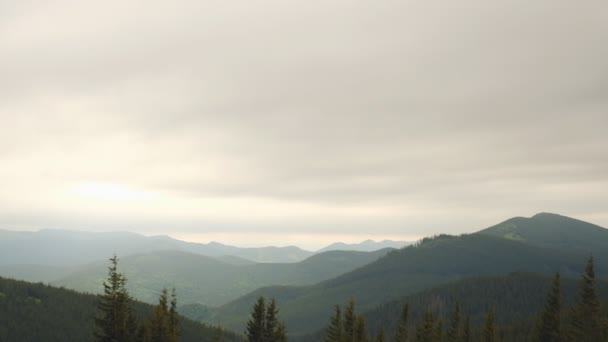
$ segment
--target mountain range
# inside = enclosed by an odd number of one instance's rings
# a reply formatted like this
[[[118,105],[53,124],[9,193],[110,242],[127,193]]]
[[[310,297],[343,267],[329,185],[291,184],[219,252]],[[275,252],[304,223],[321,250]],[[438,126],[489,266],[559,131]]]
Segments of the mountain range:
[[[414,245],[391,252],[376,261],[349,272],[311,286],[275,286],[262,288],[218,308],[206,316],[208,322],[218,323],[237,331],[242,330],[247,310],[259,296],[274,297],[283,309],[281,313],[292,336],[301,336],[319,329],[326,324],[334,305],[345,303],[354,297],[362,311],[370,310],[384,303],[402,298],[430,288],[467,278],[489,275],[503,275],[513,272],[529,272],[543,274],[551,274],[558,271],[565,277],[578,277],[584,268],[584,263],[590,254],[604,255],[608,249],[608,230],[589,223],[554,214],[542,213],[529,218],[514,218],[474,234],[456,236],[442,235],[425,239]],[[601,277],[608,276],[608,263],[597,263],[596,273]],[[574,235],[576,239],[564,246],[557,243]],[[530,231],[543,230],[542,234]],[[513,238],[516,234],[522,238]]]

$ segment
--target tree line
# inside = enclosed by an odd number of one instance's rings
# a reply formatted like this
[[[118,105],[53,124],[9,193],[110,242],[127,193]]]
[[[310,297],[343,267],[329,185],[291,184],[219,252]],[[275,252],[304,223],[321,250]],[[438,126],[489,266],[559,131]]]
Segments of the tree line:
[[[108,277],[103,283],[104,293],[98,297],[98,313],[95,319],[96,329],[94,333],[94,340],[98,342],[178,342],[178,331],[177,296],[174,288],[169,298],[168,289],[163,289],[159,298],[159,303],[155,306],[151,315],[146,321],[138,322],[130,303],[132,299],[126,288],[127,279],[122,273],[118,272],[118,258],[115,256],[110,259],[111,264],[108,269]]]
[[[495,342],[503,340],[499,334],[498,330],[516,330],[510,332],[511,338],[505,337],[505,340],[528,340],[542,342],[595,342],[608,341],[608,316],[602,316],[600,300],[597,293],[593,260],[590,256],[579,284],[578,296],[575,304],[568,308],[563,307],[559,273],[555,274],[550,291],[547,293],[543,311],[537,316],[531,336],[526,336],[522,331],[517,331],[519,327],[501,327],[496,322],[496,310],[494,306],[487,311],[483,325],[472,329],[469,316],[463,314],[460,304],[456,303],[445,321],[441,318],[435,316],[430,308],[424,314],[421,320],[414,325],[409,324],[409,304],[403,304],[396,331],[393,336],[386,337],[382,328],[373,338],[366,333],[365,316],[356,314],[353,299],[348,303],[343,311],[337,305],[326,329],[325,342],[443,342],[470,342],[474,341]]]

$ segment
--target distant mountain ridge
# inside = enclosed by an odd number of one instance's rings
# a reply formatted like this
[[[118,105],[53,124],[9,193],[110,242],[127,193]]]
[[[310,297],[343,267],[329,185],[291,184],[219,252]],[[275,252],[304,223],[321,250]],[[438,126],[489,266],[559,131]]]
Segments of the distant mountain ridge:
[[[301,261],[315,254],[333,250],[374,251],[386,248],[400,248],[408,242],[386,240],[379,242],[368,240],[361,243],[348,245],[341,243],[333,244],[316,252],[305,250],[295,246],[276,247],[272,246],[262,247],[237,247],[216,242],[202,243],[189,242],[175,239],[165,235],[157,236],[146,236],[129,232],[88,232],[44,229],[35,232],[27,231],[20,231],[0,230],[0,275],[12,276],[20,272],[2,273],[3,266],[25,265],[63,267],[72,267],[106,259],[114,254],[122,257],[130,255],[166,250],[177,250],[217,258],[237,264],[258,263],[292,263]],[[24,279],[38,281],[26,275]]]
[[[359,243],[348,244],[341,242],[337,242],[329,245],[323,248],[318,250],[317,253],[328,251],[337,250],[365,251],[374,251],[379,250],[385,248],[393,248],[398,249],[406,246],[412,244],[412,242],[404,241],[398,241],[388,240],[376,241],[368,239]]]
[[[373,252],[343,251],[332,251],[316,254],[298,263],[236,263],[233,258],[228,258],[228,262],[216,258],[180,251],[158,251],[128,256],[120,259],[119,269],[129,279],[128,286],[130,293],[139,300],[150,303],[155,303],[163,287],[174,288],[180,293],[180,304],[203,304],[209,306],[222,305],[260,287],[274,285],[310,285],[342,274],[374,261],[393,249],[384,249]],[[80,267],[68,275],[53,281],[52,284],[89,293],[98,293],[102,291],[102,282],[107,273],[107,261],[100,261]]]
[[[58,230],[42,230],[35,232],[28,232],[0,230],[0,265],[14,265],[21,264],[59,266],[75,266],[106,259],[113,254],[121,256],[164,250],[178,250],[213,257],[231,256],[258,262],[299,262],[315,253],[307,251],[294,246],[278,247],[243,248],[212,242],[205,244],[182,241],[165,236],[147,236],[126,232],[110,232],[100,233]]]

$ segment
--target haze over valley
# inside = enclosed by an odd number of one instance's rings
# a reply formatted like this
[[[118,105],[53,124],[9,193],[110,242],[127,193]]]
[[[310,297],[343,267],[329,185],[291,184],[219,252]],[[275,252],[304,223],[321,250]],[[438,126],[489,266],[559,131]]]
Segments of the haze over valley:
[[[198,342],[606,342],[608,336],[608,2],[596,0],[480,1],[390,0],[360,1],[209,0],[5,1],[0,1],[0,341]]]

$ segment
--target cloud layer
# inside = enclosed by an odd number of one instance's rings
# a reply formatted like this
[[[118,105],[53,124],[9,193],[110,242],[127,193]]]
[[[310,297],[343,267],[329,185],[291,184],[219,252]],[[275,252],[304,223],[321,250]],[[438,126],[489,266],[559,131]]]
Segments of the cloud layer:
[[[608,49],[608,5],[602,1],[511,1],[504,3],[468,0],[452,3],[436,1],[194,1],[157,2],[131,1],[91,2],[62,0],[2,2],[0,8],[0,227],[66,227],[84,229],[128,229],[151,233],[199,234],[220,233],[349,234],[371,236],[418,236],[441,232],[471,231],[514,215],[529,215],[539,211],[553,211],[608,225]]]

